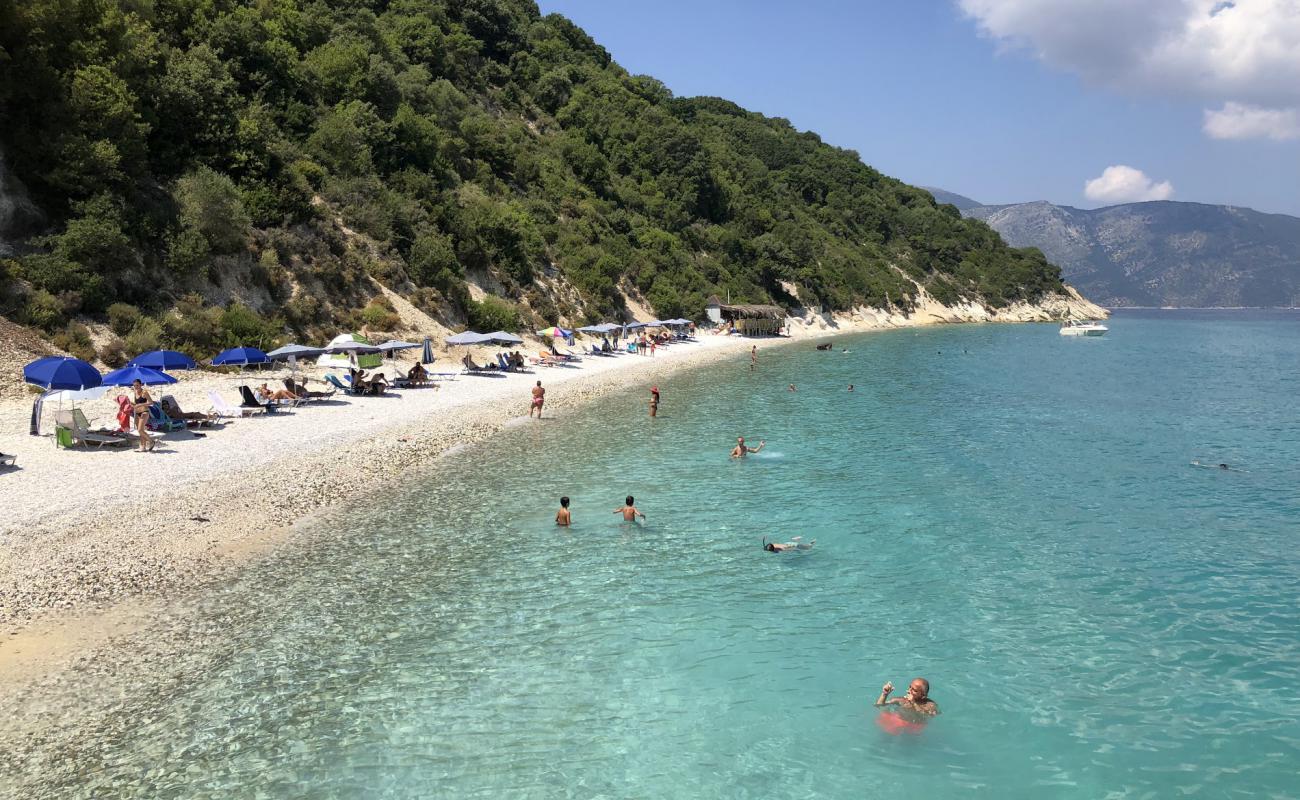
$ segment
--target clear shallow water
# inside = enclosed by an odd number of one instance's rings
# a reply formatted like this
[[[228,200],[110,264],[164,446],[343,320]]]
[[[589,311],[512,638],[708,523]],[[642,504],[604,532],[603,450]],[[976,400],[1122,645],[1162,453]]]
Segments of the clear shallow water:
[[[195,639],[191,654],[111,679],[150,689],[74,742],[71,759],[30,791],[34,796],[271,797],[1043,797],[1292,796],[1300,794],[1300,542],[1300,439],[1295,420],[1300,314],[1125,312],[1104,340],[1064,340],[1052,326],[987,326],[899,332],[836,340],[851,353],[760,347],[759,371],[749,375],[746,360],[664,381],[660,419],[647,420],[644,392],[612,397],[580,415],[517,427],[493,443],[443,459],[433,473],[311,528],[304,546],[178,608],[165,625]],[[917,736],[890,736],[877,727],[871,701],[885,679],[900,684],[925,674],[944,713]],[[760,537],[818,539],[813,552],[773,556],[758,549]],[[769,440],[764,454],[739,464],[725,457],[737,433]],[[621,526],[612,512],[630,492],[650,517],[646,526]],[[571,495],[576,527],[557,531],[551,521],[559,494]],[[1223,472],[1189,465],[1196,458],[1249,471]]]

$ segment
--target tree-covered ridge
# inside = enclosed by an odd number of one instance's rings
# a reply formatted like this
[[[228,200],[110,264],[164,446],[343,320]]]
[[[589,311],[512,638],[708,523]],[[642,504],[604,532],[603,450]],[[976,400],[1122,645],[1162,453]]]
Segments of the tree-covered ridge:
[[[995,306],[1061,289],[1059,274],[1036,250],[1011,250],[990,228],[863,164],[856,154],[717,98],[676,98],[654,78],[630,75],[581,29],[522,0],[258,0],[28,0],[0,5],[0,142],[9,164],[47,218],[21,257],[4,263],[13,313],[32,323],[55,329],[73,314],[103,314],[113,302],[138,305],[159,317],[162,341],[205,335],[168,329],[171,305],[252,305],[268,326],[306,330],[356,311],[372,294],[367,274],[454,319],[525,315],[589,319],[622,311],[624,292],[641,293],[660,316],[698,315],[711,292],[740,301],[792,301],[784,287],[793,285],[803,303],[830,307],[907,305],[919,282],[940,300],[980,299]],[[465,279],[488,276],[516,306],[471,301]],[[352,248],[334,226],[334,215],[376,245]],[[209,312],[208,339],[236,336],[220,320],[231,308]]]

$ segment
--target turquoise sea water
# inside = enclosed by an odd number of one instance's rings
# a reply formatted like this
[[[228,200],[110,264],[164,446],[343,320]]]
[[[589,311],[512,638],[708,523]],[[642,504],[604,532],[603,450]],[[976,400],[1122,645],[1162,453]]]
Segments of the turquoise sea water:
[[[1300,796],[1300,435],[1296,422],[1300,313],[1118,313],[1105,339],[1066,340],[1051,326],[969,326],[846,337],[828,354],[805,344],[765,348],[752,375],[745,358],[664,381],[661,417],[647,419],[645,391],[609,397],[592,409],[514,428],[495,441],[445,458],[429,473],[303,531],[303,545],[178,608],[164,624],[195,633],[194,654],[120,679],[160,688],[122,708],[115,725],[86,732],[35,796],[508,798],[1117,797]],[[880,729],[871,703],[884,680],[900,685],[924,674],[943,713],[919,734],[894,736]],[[759,549],[761,538],[818,540],[810,553],[772,555]],[[769,442],[763,453],[740,464],[726,458],[737,434]],[[630,492],[650,519],[625,527],[612,512]],[[559,531],[551,523],[559,494],[572,496],[575,527]],[[1192,467],[1195,459],[1241,471]]]

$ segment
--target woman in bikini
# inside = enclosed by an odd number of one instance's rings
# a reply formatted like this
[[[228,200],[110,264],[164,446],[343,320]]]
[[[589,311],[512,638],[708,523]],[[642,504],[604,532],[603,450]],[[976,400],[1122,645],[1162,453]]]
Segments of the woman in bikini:
[[[153,401],[149,393],[141,381],[137,379],[132,383],[133,395],[132,405],[134,416],[135,426],[140,438],[139,452],[153,451],[155,444],[147,431],[147,427],[150,415],[149,408]]]

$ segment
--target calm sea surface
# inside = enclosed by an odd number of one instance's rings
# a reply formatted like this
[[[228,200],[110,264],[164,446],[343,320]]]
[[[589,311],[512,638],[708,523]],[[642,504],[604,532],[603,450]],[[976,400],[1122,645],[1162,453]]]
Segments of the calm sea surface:
[[[1130,312],[1116,314],[1104,339],[1063,339],[1053,326],[967,326],[842,338],[830,354],[806,344],[764,348],[752,375],[745,358],[664,381],[661,417],[646,418],[646,391],[608,397],[593,409],[515,428],[487,445],[453,454],[400,490],[376,495],[300,532],[304,544],[179,607],[161,624],[196,641],[187,655],[107,679],[150,689],[74,740],[63,764],[27,796],[498,798],[1290,797],[1300,795],[1300,313]],[[871,703],[884,680],[902,684],[923,674],[943,712],[920,733],[890,735]],[[650,518],[645,526],[623,526],[612,512],[630,492]],[[733,463],[726,455],[737,434],[769,443],[759,456]],[[759,539],[817,540],[808,553],[769,555]],[[572,496],[575,527],[559,531],[551,524],[560,494]]]

